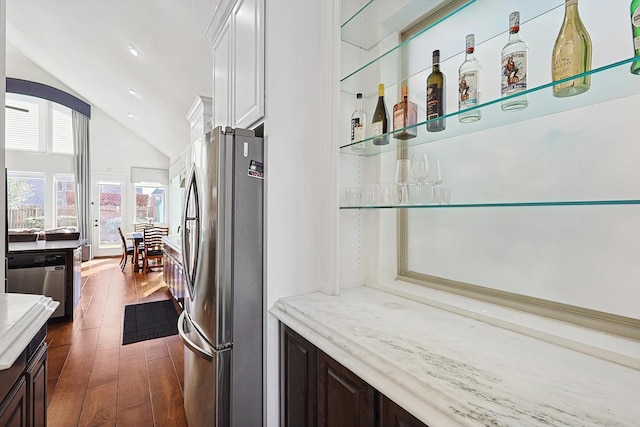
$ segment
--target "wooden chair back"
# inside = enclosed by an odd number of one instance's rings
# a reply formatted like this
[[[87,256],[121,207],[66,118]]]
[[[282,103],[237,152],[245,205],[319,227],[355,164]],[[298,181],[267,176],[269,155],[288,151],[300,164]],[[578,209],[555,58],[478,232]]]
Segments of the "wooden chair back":
[[[154,259],[159,260],[158,267],[162,266],[163,248],[162,237],[168,235],[169,227],[159,226],[151,226],[143,229],[143,243],[144,247],[143,258],[143,272],[147,272],[149,265],[149,260]]]
[[[154,225],[146,222],[142,222],[144,223],[134,223],[133,225],[135,233],[136,232],[142,232],[147,228],[152,226]]]

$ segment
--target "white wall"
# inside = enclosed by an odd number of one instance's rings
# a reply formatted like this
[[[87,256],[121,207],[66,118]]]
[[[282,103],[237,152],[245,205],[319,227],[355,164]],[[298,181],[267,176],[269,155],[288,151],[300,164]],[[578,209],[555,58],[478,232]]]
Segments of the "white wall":
[[[322,38],[337,28],[332,22],[332,2],[311,0],[266,0],[265,48],[266,70],[265,172],[266,280],[268,309],[281,296],[305,293],[323,289],[327,271],[323,257],[334,255],[322,250],[322,235],[333,232],[324,226],[326,207],[323,203],[330,182],[336,177],[326,165],[326,152],[335,153],[332,136],[332,119],[334,112],[327,108],[327,98],[337,92],[337,87],[331,84],[332,76],[327,76],[327,64],[334,63],[334,52]],[[279,346],[278,323],[273,316],[267,315],[266,355],[267,361],[267,426],[278,426],[279,396]]]

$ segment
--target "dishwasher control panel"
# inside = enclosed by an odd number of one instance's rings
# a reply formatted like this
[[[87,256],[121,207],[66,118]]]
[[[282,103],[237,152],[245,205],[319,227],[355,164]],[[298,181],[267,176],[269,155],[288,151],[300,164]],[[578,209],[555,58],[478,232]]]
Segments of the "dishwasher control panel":
[[[45,253],[30,254],[10,254],[8,257],[8,269],[27,268],[43,267],[64,266],[66,262],[66,257],[65,253]]]

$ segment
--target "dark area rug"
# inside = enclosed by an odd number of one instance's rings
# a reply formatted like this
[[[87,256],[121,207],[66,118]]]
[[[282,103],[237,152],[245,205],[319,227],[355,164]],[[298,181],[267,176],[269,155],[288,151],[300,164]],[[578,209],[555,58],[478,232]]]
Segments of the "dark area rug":
[[[124,345],[146,340],[175,335],[178,333],[177,327],[178,313],[172,300],[163,300],[151,302],[131,305],[125,305],[123,335],[122,344]]]

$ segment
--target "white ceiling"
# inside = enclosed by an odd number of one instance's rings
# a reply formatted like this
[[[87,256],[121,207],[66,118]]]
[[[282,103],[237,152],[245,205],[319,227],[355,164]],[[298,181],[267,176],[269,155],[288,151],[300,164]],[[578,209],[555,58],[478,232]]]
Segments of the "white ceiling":
[[[7,50],[15,49],[74,91],[95,108],[99,108],[122,125],[169,157],[176,157],[189,140],[189,124],[185,116],[198,94],[210,96],[212,83],[212,64],[211,45],[205,34],[211,19],[216,2],[212,0],[7,0]],[[132,56],[128,50],[130,43],[143,54],[139,59]],[[128,88],[135,90],[136,96],[129,93]]]

